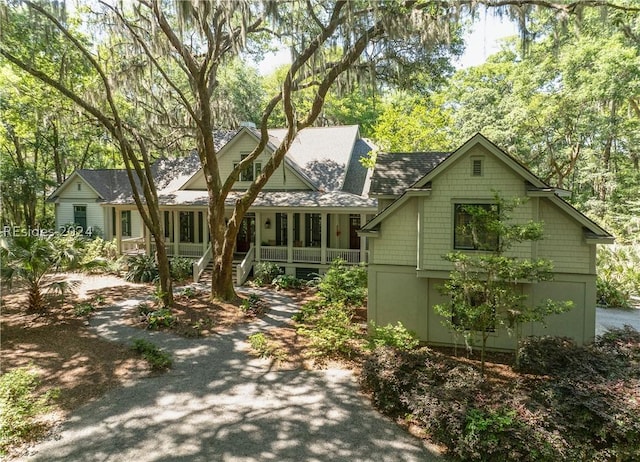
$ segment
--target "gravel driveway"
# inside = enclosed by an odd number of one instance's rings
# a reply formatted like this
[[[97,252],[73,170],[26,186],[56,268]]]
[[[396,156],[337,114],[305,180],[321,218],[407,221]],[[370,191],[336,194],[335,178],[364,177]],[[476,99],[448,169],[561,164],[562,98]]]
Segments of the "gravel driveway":
[[[90,323],[100,335],[117,342],[128,343],[135,338],[146,338],[173,354],[174,366],[168,373],[149,377],[113,390],[98,400],[75,411],[56,436],[34,447],[34,453],[21,460],[38,461],[306,461],[424,461],[440,460],[437,452],[406,433],[394,423],[378,414],[359,392],[357,383],[349,371],[339,370],[308,371],[304,370],[280,371],[272,369],[269,361],[247,355],[246,337],[250,334],[282,323],[296,310],[295,305],[286,297],[264,292],[262,296],[271,301],[271,311],[258,322],[238,327],[229,333],[201,339],[185,339],[167,333],[143,331],[122,324],[122,313],[138,303],[134,300],[99,312]]]

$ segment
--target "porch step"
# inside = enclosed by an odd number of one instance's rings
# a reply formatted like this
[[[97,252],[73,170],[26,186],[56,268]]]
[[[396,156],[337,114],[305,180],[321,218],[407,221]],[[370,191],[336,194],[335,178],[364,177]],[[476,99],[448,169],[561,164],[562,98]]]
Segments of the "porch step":
[[[210,284],[212,280],[213,262],[210,262],[204,270],[199,280],[199,284],[200,283]],[[234,260],[233,262],[232,277],[235,285],[237,271],[237,265],[243,261],[241,260]]]

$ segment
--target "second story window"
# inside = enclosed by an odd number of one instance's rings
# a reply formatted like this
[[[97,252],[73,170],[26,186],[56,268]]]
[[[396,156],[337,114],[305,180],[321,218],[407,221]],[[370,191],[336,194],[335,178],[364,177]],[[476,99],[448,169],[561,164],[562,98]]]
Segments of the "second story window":
[[[499,238],[497,231],[491,228],[491,223],[495,223],[498,212],[498,206],[494,204],[455,204],[454,209],[454,249],[461,250],[476,250],[493,251],[498,248]]]
[[[241,171],[240,176],[240,181],[252,181],[256,178],[261,174],[261,162],[254,162],[243,170]],[[241,154],[241,160],[244,160],[249,154]],[[239,163],[234,163],[234,169],[238,164]]]

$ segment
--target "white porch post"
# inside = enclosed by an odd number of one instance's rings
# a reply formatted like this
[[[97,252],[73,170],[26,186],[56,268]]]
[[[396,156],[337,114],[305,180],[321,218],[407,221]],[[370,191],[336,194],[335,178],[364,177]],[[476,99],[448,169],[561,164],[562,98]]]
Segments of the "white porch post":
[[[202,212],[202,220],[203,222],[201,227],[202,229],[202,248],[203,256],[206,251],[208,247],[208,227],[207,210],[206,210]],[[196,214],[199,216],[200,218],[200,214]]]
[[[122,255],[122,241],[121,218],[121,211],[116,207],[114,207],[115,211],[115,231],[117,243],[117,247],[118,255]]]
[[[175,210],[173,211],[174,239],[173,245],[174,249],[173,256],[175,257],[179,256],[180,229],[179,216],[179,211]]]
[[[287,212],[287,262],[292,264],[293,260],[293,256],[294,234],[294,216],[293,212]]]
[[[360,236],[360,262],[364,262],[367,261],[366,258],[366,239],[368,239],[364,236]],[[365,225],[366,221],[366,214],[360,214],[360,226],[361,228]]]
[[[328,234],[327,225],[327,213],[323,212],[321,215],[321,264],[326,264],[327,246],[327,238]]]
[[[255,260],[260,261],[261,251],[261,236],[262,220],[260,212],[256,211],[255,214]],[[272,225],[275,226],[275,223]]]

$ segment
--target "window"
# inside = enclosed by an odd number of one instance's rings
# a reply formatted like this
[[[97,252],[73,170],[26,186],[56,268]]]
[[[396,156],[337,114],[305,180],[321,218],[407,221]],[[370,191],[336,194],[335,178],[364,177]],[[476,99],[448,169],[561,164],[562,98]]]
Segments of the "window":
[[[462,289],[460,289],[461,296],[466,298],[461,300],[467,309],[457,307],[460,305],[454,304],[452,319],[452,325],[464,327],[467,330],[490,332],[495,332],[495,305],[486,303],[484,292],[474,291],[464,295]]]
[[[80,228],[82,228],[80,232],[84,233],[87,229],[87,210],[86,205],[74,205],[73,208],[74,220],[74,224]]]
[[[191,243],[195,242],[194,235],[194,212],[180,212],[179,218],[180,226],[180,242],[185,242]]]
[[[305,214],[305,246],[310,247],[321,247],[321,215],[316,213],[312,214]]]
[[[252,181],[260,175],[262,171],[261,163],[257,162],[253,162],[253,163],[244,169],[240,174],[240,181]],[[244,160],[250,154],[241,154],[241,160]],[[238,164],[237,162],[233,164],[235,169]]]
[[[81,191],[82,189],[82,187],[81,183],[77,183],[77,191]]]
[[[483,176],[483,164],[482,159],[479,159],[475,158],[477,159],[472,159],[472,168],[471,175],[476,177]]]
[[[122,211],[121,212],[121,235],[124,236],[130,237],[132,235],[131,232],[131,211],[129,210],[124,210]]]
[[[288,244],[288,222],[287,224],[288,217],[286,213],[276,213],[275,220],[276,225],[275,229],[276,233],[276,245],[280,246],[284,246]]]
[[[497,231],[491,229],[491,222],[496,222],[498,219],[498,209],[497,205],[491,204],[455,204],[454,211],[454,249],[465,250],[483,250],[490,251],[498,249],[499,238]]]

